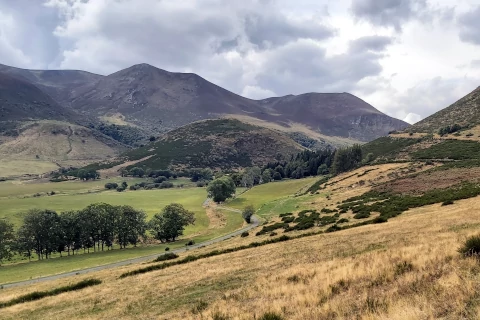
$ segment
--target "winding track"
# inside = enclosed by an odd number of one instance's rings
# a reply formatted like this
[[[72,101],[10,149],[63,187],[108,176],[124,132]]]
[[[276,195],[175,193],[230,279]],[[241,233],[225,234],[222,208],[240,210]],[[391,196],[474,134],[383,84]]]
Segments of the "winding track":
[[[4,288],[11,288],[43,282],[65,278],[77,275],[87,274],[93,272],[139,263],[151,260],[157,257],[164,252],[160,252],[158,253],[117,262],[84,269],[48,276],[41,277],[33,279],[10,283],[1,285]],[[208,246],[228,239],[240,235],[242,232],[251,230],[259,225],[258,217],[254,216],[253,215],[251,224],[246,227],[220,237],[183,248],[181,248],[170,251],[176,253],[181,253],[202,247]],[[241,213],[241,211],[239,210],[221,206],[220,209]],[[203,205],[206,206],[209,202],[208,198]]]

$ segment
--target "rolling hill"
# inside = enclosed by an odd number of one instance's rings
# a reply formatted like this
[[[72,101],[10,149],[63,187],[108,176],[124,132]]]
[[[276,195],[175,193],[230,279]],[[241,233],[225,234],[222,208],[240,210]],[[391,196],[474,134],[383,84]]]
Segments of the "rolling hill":
[[[195,122],[171,131],[163,135],[155,142],[140,148],[129,151],[113,161],[101,164],[101,169],[116,166],[124,162],[130,167],[135,166],[153,169],[162,169],[173,168],[177,169],[188,168],[206,168],[204,167],[227,169],[257,165],[262,165],[272,161],[286,159],[304,149],[288,136],[273,130],[252,125],[233,119],[220,119],[216,120],[207,120]]]

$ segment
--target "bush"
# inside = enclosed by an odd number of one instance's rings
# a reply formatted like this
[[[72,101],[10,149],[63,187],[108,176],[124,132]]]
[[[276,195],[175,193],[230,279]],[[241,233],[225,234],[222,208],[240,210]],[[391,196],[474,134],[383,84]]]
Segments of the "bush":
[[[249,236],[249,232],[245,231],[241,233],[241,237],[243,238],[244,237],[248,237]]]
[[[453,205],[454,203],[455,202],[451,200],[446,200],[448,201],[444,201],[442,204],[442,206]]]
[[[268,312],[264,314],[258,319],[261,320],[284,320],[284,318],[280,315],[276,313],[272,312]]]
[[[106,183],[105,185],[105,189],[111,190],[112,189],[116,189],[118,188],[118,184],[116,183]]]
[[[188,246],[191,246],[195,244],[194,240],[191,240],[184,245]]]
[[[173,188],[174,186],[172,182],[165,181],[161,183],[159,183],[161,184],[157,187],[161,189],[169,188]]]
[[[116,190],[118,192],[122,192],[126,189],[123,187],[117,187]]]
[[[165,176],[160,176],[154,179],[155,184],[156,183],[161,183],[168,180]]]
[[[198,181],[196,184],[197,187],[205,187],[206,185],[205,181]]]
[[[290,223],[294,221],[295,219],[295,217],[291,216],[285,216],[287,217],[283,217],[281,220],[285,223]]]
[[[170,249],[171,248],[167,247],[166,246],[165,251],[169,251]]]
[[[269,236],[272,236],[270,237],[275,236],[278,234],[275,232],[271,232]]]
[[[384,223],[388,221],[388,218],[382,216],[378,216],[380,217],[375,217],[377,218],[373,219],[372,223],[376,224],[380,223]]]
[[[479,257],[480,255],[480,235],[475,235],[477,236],[472,236],[466,239],[466,240],[463,245],[459,250],[459,254],[460,252],[463,256],[470,257]]]
[[[344,218],[343,218],[339,220],[338,219],[337,224],[343,223],[347,223],[350,221],[348,219]]]
[[[164,261],[171,260],[175,259],[179,257],[178,255],[172,252],[171,252],[161,255],[154,260],[154,262],[160,262]]]
[[[74,284],[65,286],[54,289],[47,291],[37,291],[24,295],[18,297],[8,301],[0,303],[0,308],[3,308],[26,302],[38,300],[46,297],[58,295],[65,292],[74,291],[82,289],[88,287],[100,284],[103,282],[97,279],[87,279]]]

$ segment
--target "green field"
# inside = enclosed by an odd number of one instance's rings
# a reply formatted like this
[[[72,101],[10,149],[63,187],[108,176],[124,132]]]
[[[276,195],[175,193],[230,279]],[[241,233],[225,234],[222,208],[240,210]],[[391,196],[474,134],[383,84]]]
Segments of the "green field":
[[[241,209],[247,205],[253,205],[258,210],[258,214],[263,217],[267,217],[284,212],[287,204],[290,211],[293,211],[295,206],[302,201],[304,201],[305,197],[294,198],[293,195],[302,190],[307,188],[319,179],[318,177],[295,180],[287,180],[279,182],[274,182],[257,186],[243,193],[235,199],[227,202],[227,206],[234,208]]]
[[[117,249],[109,251],[85,254],[40,261],[29,262],[24,258],[16,257],[15,263],[8,263],[0,268],[0,284],[77,270],[157,253],[163,253],[166,246],[173,248],[185,245],[186,238],[193,239],[198,243],[229,233],[243,226],[243,220],[240,214],[233,212],[222,210],[227,220],[226,227],[209,230],[209,220],[202,205],[207,196],[206,188],[177,188],[157,190],[144,190],[119,192],[113,191],[106,191],[103,187],[106,182],[127,180],[130,185],[143,179],[112,179],[91,182],[81,182],[77,181],[56,183],[24,183],[9,181],[0,183],[0,218],[6,219],[20,225],[23,213],[27,210],[33,208],[46,208],[61,212],[65,210],[81,209],[92,203],[99,202],[105,202],[114,205],[130,205],[136,208],[144,210],[150,217],[167,205],[174,202],[179,203],[195,213],[196,219],[195,225],[186,228],[184,237],[179,242],[166,244],[142,246],[137,248]],[[260,209],[258,213],[262,216],[266,217],[283,212],[288,208],[293,208],[304,200],[306,196],[296,198],[292,196],[299,191],[309,187],[317,178],[300,179],[271,183],[255,187],[241,194],[226,205],[240,209],[247,204],[251,204]],[[43,195],[39,197],[32,197],[33,193],[49,192],[53,190],[57,193],[52,196]],[[239,188],[239,193],[244,190]]]

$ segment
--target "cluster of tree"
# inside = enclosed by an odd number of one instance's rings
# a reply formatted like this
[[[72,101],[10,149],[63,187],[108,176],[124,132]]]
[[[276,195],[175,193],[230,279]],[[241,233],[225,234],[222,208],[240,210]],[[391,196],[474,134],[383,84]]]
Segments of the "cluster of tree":
[[[54,173],[52,177],[52,181],[61,181],[65,180],[64,177],[69,176],[77,177],[78,178],[82,180],[95,180],[99,178],[100,174],[94,169],[86,169],[71,167],[67,167],[69,168],[61,168],[56,172]]]
[[[144,189],[144,190],[159,189],[163,189],[172,188],[175,186],[172,182],[160,179],[161,180],[156,180],[159,178],[156,178],[154,182],[154,183],[143,182],[137,183],[133,185],[130,186],[130,190],[134,190],[132,191]]]
[[[191,169],[187,169],[180,173],[182,176],[189,177],[192,182],[197,182],[201,181],[206,182],[213,180],[214,174],[212,170],[208,168],[193,168]]]
[[[103,123],[96,127],[97,130],[119,142],[132,146],[139,146],[141,141],[145,140],[146,136],[144,132],[137,128],[130,126],[119,125],[113,124],[105,124]]]
[[[113,248],[115,242],[122,248],[131,245],[136,246],[146,235],[149,229],[155,238],[161,241],[174,241],[182,234],[185,226],[195,223],[194,214],[188,211],[179,204],[172,204],[167,206],[159,213],[155,214],[151,221],[147,223],[145,211],[137,210],[130,206],[115,206],[104,203],[96,203],[78,211],[69,211],[60,213],[50,210],[42,210],[34,209],[27,212],[19,229],[15,232],[12,224],[5,221],[0,221],[0,262],[11,257],[13,252],[17,252],[29,258],[35,253],[39,259],[49,259],[52,254],[65,252],[75,254],[79,249],[85,252],[96,251]]]
[[[106,183],[105,185],[105,189],[111,190],[113,189],[118,191],[119,192],[125,191],[128,186],[128,183],[125,181],[123,181],[121,185],[119,185],[116,183]]]
[[[349,171],[358,167],[362,162],[362,150],[360,145],[354,145],[351,147],[343,148],[336,150],[333,162],[331,168],[332,173],[338,174]]]
[[[447,127],[440,128],[438,133],[441,137],[442,136],[449,134],[454,133],[461,130],[462,128],[459,124],[455,124],[451,126],[445,126]]]

